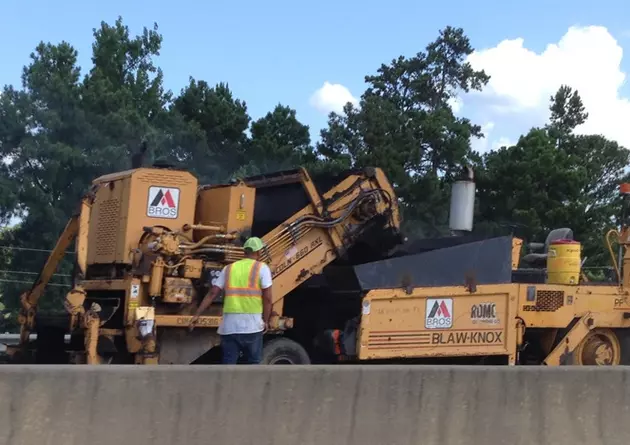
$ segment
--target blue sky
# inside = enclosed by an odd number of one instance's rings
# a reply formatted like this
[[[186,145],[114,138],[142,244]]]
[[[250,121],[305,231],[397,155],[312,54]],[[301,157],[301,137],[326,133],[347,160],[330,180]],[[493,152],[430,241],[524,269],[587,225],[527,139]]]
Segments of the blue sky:
[[[475,48],[481,50],[492,48],[504,40],[522,38],[533,62],[520,62],[505,55],[509,48],[479,58],[480,62],[498,72],[497,83],[489,94],[464,98],[460,113],[488,129],[488,144],[477,148],[488,149],[494,144],[514,140],[532,125],[544,123],[545,99],[526,103],[529,96],[548,97],[547,91],[555,87],[548,77],[559,81],[568,77],[590,95],[597,119],[590,130],[630,141],[625,125],[611,123],[606,110],[630,111],[628,80],[620,81],[619,72],[630,72],[630,56],[625,54],[619,65],[610,42],[593,28],[574,35],[563,62],[553,63],[553,52],[541,57],[548,44],[557,44],[571,27],[602,26],[616,41],[617,45],[630,51],[630,3],[626,0],[575,1],[559,0],[516,2],[511,6],[497,0],[464,1],[454,0],[443,4],[406,0],[375,1],[367,0],[301,2],[277,1],[208,1],[150,2],[146,0],[94,2],[33,0],[29,1],[3,0],[0,10],[0,84],[19,84],[22,67],[39,41],[68,41],[79,51],[80,63],[84,70],[89,69],[93,29],[103,20],[112,23],[120,14],[134,35],[156,21],[164,37],[163,52],[157,63],[165,70],[165,86],[177,94],[191,76],[213,83],[226,80],[237,96],[245,100],[253,118],[261,117],[279,102],[296,108],[299,119],[310,126],[314,137],[326,123],[326,114],[312,105],[310,96],[326,82],[343,85],[357,98],[365,89],[363,77],[398,55],[413,55],[436,37],[439,30],[447,25],[462,26]],[[584,68],[595,64],[584,57],[581,48],[589,47],[590,36],[596,44],[587,53],[590,58],[608,52],[596,45],[608,45],[611,57],[596,62],[605,68],[591,73]],[[521,67],[517,71],[527,79],[531,94],[524,95],[505,63]],[[582,77],[565,74],[562,67],[571,66],[571,59]],[[605,86],[615,82],[620,85],[612,89]],[[556,76],[547,76],[548,70],[554,70]]]

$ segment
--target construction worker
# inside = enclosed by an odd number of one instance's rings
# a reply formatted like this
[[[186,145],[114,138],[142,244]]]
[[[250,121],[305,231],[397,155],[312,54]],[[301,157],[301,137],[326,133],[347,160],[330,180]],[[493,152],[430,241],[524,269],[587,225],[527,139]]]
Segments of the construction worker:
[[[224,364],[236,364],[242,351],[247,364],[259,364],[262,358],[263,333],[267,330],[272,307],[272,275],[269,266],[260,260],[260,255],[264,245],[261,239],[256,237],[251,237],[244,243],[245,258],[225,266],[198,308],[190,323],[190,330],[194,329],[199,317],[219,294],[221,290],[225,290],[223,306],[223,318],[218,330],[221,337],[221,342]]]

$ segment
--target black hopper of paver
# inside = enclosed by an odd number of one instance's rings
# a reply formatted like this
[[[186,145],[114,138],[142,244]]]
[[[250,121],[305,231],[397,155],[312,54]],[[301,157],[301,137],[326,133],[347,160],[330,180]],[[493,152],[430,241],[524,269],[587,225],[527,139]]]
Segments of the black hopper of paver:
[[[471,283],[478,285],[508,283],[512,282],[512,236],[507,236],[482,239],[473,237],[453,237],[420,241],[408,251],[387,259],[354,266],[353,270],[358,287],[364,291],[382,288],[419,287],[438,286],[466,286]],[[409,253],[412,249],[419,253]]]

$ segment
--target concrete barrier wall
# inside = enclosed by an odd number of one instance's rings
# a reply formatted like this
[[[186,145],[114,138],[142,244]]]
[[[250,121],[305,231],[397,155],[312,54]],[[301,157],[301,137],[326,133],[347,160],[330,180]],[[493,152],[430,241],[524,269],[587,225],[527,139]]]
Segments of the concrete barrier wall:
[[[271,367],[200,367],[196,366],[128,367],[45,366],[27,367],[6,365],[0,367],[0,444],[13,445],[203,445],[272,445],[400,445],[404,444],[445,445],[626,444],[630,436],[630,368],[556,368],[530,367],[514,368],[401,366]]]

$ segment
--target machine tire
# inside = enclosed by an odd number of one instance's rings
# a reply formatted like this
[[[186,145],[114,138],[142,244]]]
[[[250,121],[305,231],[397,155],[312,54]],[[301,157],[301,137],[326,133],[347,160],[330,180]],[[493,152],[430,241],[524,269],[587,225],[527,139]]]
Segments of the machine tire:
[[[261,364],[272,365],[307,365],[311,363],[310,357],[305,349],[298,343],[290,339],[282,337],[278,337],[271,340],[264,345]]]
[[[612,329],[602,328],[596,328],[591,330],[574,351],[576,364],[582,366],[595,366],[618,365],[622,364],[622,353],[623,355],[622,342],[619,333]],[[609,353],[610,363],[598,363],[595,361],[597,356],[595,348],[599,348],[603,346],[603,351]]]

